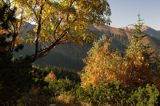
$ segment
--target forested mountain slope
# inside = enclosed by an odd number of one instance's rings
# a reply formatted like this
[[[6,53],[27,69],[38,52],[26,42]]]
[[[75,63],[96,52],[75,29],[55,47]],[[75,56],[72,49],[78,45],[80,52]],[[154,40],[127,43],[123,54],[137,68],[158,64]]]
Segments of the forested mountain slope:
[[[90,49],[91,45],[92,44],[79,45],[68,43],[70,44],[62,44],[58,46],[53,50],[47,56],[42,58],[35,62],[43,66],[49,65],[52,66],[59,66],[73,69],[77,69],[80,70],[83,66],[84,65],[83,60],[87,54],[87,51]],[[133,27],[130,25],[124,28],[117,28],[108,26],[100,25],[91,25],[89,28],[89,30],[93,33],[94,37],[94,40],[96,40],[100,38],[101,36],[105,34],[108,38],[112,38],[111,48],[120,50],[122,53],[127,46],[128,38],[129,37],[131,36],[131,31]],[[146,36],[144,39],[144,43],[149,44],[147,43],[151,43],[155,49],[156,47],[157,51],[160,47],[160,31],[154,30],[154,29],[147,26],[145,26],[144,31],[144,32]],[[26,37],[27,33],[33,30],[34,26],[28,23],[22,27],[22,32],[21,36]],[[19,54],[18,52],[18,56],[22,55],[23,53],[28,54],[32,53],[34,48],[32,45],[25,45],[24,49]]]

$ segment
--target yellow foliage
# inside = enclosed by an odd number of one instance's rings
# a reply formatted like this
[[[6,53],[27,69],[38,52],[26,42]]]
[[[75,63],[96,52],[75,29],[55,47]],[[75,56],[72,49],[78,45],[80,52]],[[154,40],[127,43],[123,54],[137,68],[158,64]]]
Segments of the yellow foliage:
[[[27,35],[30,35],[30,37],[25,37],[26,43],[31,43],[35,45],[35,51],[32,55],[33,59],[30,60],[34,61],[38,58],[42,57],[49,53],[49,51],[50,51],[58,45],[64,43],[72,42],[73,43],[81,44],[85,42],[89,42],[92,41],[92,35],[90,31],[88,29],[89,25],[93,24],[94,23],[100,23],[107,24],[108,22],[107,17],[111,15],[111,12],[110,7],[107,0],[12,0],[12,4],[17,7],[16,17],[17,15],[20,20],[23,24],[21,25],[27,24],[24,22],[30,22],[28,23],[34,24],[34,28],[32,32],[27,32]]]
[[[125,86],[133,86],[142,85],[142,86],[148,83],[152,84],[153,83],[157,85],[158,87],[160,84],[160,78],[158,75],[158,71],[160,71],[160,69],[158,70],[153,70],[150,63],[152,62],[153,58],[147,54],[149,52],[145,51],[138,43],[136,46],[133,44],[129,44],[128,49],[127,47],[126,52],[123,57],[121,54],[116,51],[112,52],[109,48],[109,46],[110,42],[108,40],[106,43],[102,43],[106,40],[106,37],[104,37],[94,44],[90,51],[89,50],[88,56],[85,60],[86,65],[83,70],[83,72],[81,78],[82,81],[81,86],[85,88],[91,84],[95,87],[104,82],[108,82],[116,80],[118,80]]]
[[[17,13],[18,16],[23,15],[23,22],[24,21],[30,22],[31,21],[35,23],[36,24],[35,28],[37,33],[39,25],[41,27],[40,29],[40,33],[41,37],[47,36],[48,37],[44,39],[40,39],[40,41],[52,41],[52,42],[60,37],[64,32],[68,32],[66,34],[67,38],[70,38],[72,42],[73,40],[74,42],[73,38],[83,38],[79,40],[86,40],[87,36],[89,35],[87,31],[88,25],[89,25],[96,22],[104,22],[108,21],[103,17],[107,17],[111,14],[109,5],[107,1],[108,0],[88,0],[90,1],[82,0],[13,0],[14,5],[18,6]],[[55,39],[47,39],[52,37],[53,37],[53,35]],[[36,35],[37,34],[33,35],[36,36]],[[23,10],[23,14],[22,13]]]

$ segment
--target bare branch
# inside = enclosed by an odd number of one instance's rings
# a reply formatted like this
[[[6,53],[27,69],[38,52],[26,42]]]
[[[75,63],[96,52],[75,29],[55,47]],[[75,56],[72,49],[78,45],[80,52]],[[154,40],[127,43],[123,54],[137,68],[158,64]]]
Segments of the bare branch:
[[[55,39],[56,41],[56,36],[55,36],[59,26],[60,26],[61,22],[62,22],[63,18],[61,18],[60,21],[58,21],[56,26],[53,32],[54,41]]]
[[[64,35],[65,37],[67,33],[70,29],[68,28],[62,32],[57,40],[55,41],[49,46],[44,49],[39,50],[38,53],[37,58],[38,58],[42,57],[48,54],[50,50],[56,46],[56,45],[60,44],[62,39],[63,39]]]
[[[21,14],[20,23],[18,27],[19,28],[18,31],[20,32],[23,22],[24,16],[23,18],[24,10],[22,10]]]
[[[35,46],[35,54],[34,61],[37,57],[39,48],[39,39],[41,31],[41,25],[42,27],[41,21],[42,23],[42,18],[43,10],[46,0],[45,1],[40,7],[40,12],[38,18],[38,26],[36,35]]]

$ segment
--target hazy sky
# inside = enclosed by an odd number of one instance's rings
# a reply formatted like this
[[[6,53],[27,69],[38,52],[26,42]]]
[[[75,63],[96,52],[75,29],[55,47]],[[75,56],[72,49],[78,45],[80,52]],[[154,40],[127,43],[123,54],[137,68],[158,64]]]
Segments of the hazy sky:
[[[144,19],[145,24],[147,24],[147,25],[160,30],[160,0],[108,0],[111,8],[112,14],[111,18],[112,22],[111,26],[122,27],[123,27],[129,24],[134,24],[137,20],[137,14],[141,13],[141,18]]]

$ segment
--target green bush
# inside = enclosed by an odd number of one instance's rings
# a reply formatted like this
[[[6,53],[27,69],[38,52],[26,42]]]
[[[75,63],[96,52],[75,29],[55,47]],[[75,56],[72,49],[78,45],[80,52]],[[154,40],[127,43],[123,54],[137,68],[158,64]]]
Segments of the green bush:
[[[80,83],[80,76],[76,70],[74,70],[58,67],[52,68],[47,66],[47,67],[42,68],[36,65],[35,65],[33,70],[32,73],[33,78],[35,81],[35,83],[40,84],[43,86],[44,82],[44,80],[47,75],[48,74],[52,71],[55,75],[57,79],[57,80],[62,79],[68,79],[76,83]]]
[[[45,78],[50,71],[51,69],[48,67],[41,68],[37,65],[34,65],[32,69],[32,78],[34,81],[34,86],[40,87],[44,88],[43,87],[48,85],[48,83],[44,81]]]
[[[75,83],[68,79],[59,79],[61,80],[50,81],[48,86],[48,90],[50,94],[50,95],[55,96],[56,96],[64,92],[66,92],[70,91],[75,88]]]
[[[149,105],[150,106],[154,106],[158,104],[158,98],[160,93],[156,87],[155,85],[149,86],[151,85],[147,84],[146,87],[140,87],[136,90],[131,92],[133,93],[130,93],[130,96],[128,100],[128,103],[133,105],[140,106],[145,106]]]
[[[57,78],[58,79],[66,79],[66,78],[74,82],[79,83],[80,83],[80,76],[76,70],[73,70],[59,67],[55,67],[52,71],[53,71]]]
[[[154,106],[158,104],[159,91],[158,90],[155,85],[149,86],[151,85],[147,84],[146,87],[138,87],[133,89],[130,87],[124,88],[122,87],[120,82],[116,81],[112,81],[114,82],[100,84],[100,86],[99,87],[95,87],[91,85],[88,87],[87,88],[77,87],[76,91],[74,95],[76,95],[76,97],[79,101],[93,105],[93,104],[100,105],[127,105],[141,106],[145,106],[149,105],[150,106]]]
[[[114,82],[101,84],[99,87],[94,87],[91,85],[88,87],[84,89],[85,88],[79,87],[77,88],[76,92],[76,96],[78,99],[78,100],[92,104],[102,105],[103,104],[115,104],[115,103],[119,104],[123,104],[125,101],[126,97],[126,93],[121,87],[119,82],[117,81]]]

